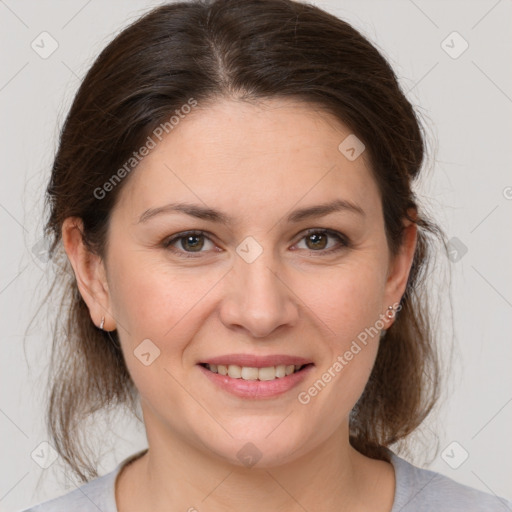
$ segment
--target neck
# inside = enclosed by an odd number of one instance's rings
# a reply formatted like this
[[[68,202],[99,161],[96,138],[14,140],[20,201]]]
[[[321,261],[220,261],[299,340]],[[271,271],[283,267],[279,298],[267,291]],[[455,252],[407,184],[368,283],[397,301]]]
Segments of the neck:
[[[129,500],[123,492],[122,505],[118,502],[119,512],[134,510],[165,511],[171,507],[176,510],[233,511],[255,512],[264,509],[291,512],[309,510],[318,510],[342,512],[346,511],[371,510],[385,512],[391,510],[394,496],[394,473],[390,464],[365,457],[351,447],[348,441],[348,423],[328,439],[318,444],[315,448],[287,463],[274,465],[246,467],[232,464],[201,446],[196,446],[177,436],[156,428],[148,430],[149,451],[137,462],[137,476],[133,475]]]

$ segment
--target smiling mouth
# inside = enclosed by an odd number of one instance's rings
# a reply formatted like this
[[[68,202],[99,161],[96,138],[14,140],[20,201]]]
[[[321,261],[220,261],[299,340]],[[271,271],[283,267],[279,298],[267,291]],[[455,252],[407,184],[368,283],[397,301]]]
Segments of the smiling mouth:
[[[227,376],[236,379],[251,381],[257,380],[262,381],[270,381],[285,378],[290,375],[303,371],[305,368],[313,365],[313,363],[303,364],[305,365],[280,365],[261,368],[240,366],[231,364],[231,365],[200,363],[200,366],[202,366],[213,373],[216,373],[223,376]]]

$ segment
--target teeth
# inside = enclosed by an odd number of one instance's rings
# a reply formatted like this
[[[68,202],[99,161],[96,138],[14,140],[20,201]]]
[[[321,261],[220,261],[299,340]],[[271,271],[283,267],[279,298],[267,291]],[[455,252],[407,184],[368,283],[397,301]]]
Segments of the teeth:
[[[280,366],[276,366],[275,375],[276,378],[281,378],[285,376],[286,374],[286,366],[284,365],[278,365]],[[294,366],[293,369],[295,368]]]
[[[257,368],[249,367],[242,367],[241,372],[241,378],[245,380],[257,380],[259,377],[259,371]]]
[[[276,367],[264,367],[266,368],[261,368],[258,370],[258,374],[259,380],[265,381],[274,380],[276,377]]]
[[[228,368],[228,376],[232,378],[237,378],[235,379],[241,378],[241,373],[242,369],[240,366],[234,365],[229,365]]]
[[[285,372],[287,376],[294,372],[298,368],[293,365],[289,365],[285,367]]]
[[[206,364],[206,367],[211,371],[215,373],[237,379],[250,380],[270,381],[276,378],[282,378],[295,372],[302,368],[302,365],[281,365],[263,368],[243,367],[236,365],[213,365]]]

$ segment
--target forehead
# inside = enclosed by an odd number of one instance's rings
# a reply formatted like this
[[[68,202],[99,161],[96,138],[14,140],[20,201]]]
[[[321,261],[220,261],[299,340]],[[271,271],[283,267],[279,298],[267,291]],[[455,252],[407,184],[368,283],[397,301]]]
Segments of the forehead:
[[[218,206],[234,215],[254,214],[255,207],[260,215],[290,208],[299,202],[304,205],[340,198],[345,198],[365,206],[365,210],[380,210],[379,195],[364,152],[354,160],[349,160],[338,147],[352,132],[332,115],[307,104],[289,100],[271,99],[256,104],[231,100],[224,100],[198,107],[180,119],[178,124],[151,151],[131,174],[118,201],[118,208],[128,207],[133,221],[145,209],[177,200],[201,201],[209,206]]]

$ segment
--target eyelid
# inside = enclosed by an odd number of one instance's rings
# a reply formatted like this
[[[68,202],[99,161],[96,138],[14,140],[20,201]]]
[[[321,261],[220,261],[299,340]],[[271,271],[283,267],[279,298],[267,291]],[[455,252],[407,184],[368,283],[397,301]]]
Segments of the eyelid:
[[[327,228],[309,228],[304,231],[302,231],[299,235],[298,241],[302,240],[305,237],[311,234],[319,233],[322,234],[326,234],[338,239],[347,245],[349,245],[350,241],[348,237],[341,232],[333,229]]]
[[[307,250],[310,254],[314,254],[319,256],[330,254],[351,246],[350,239],[344,234],[333,229],[325,228],[308,228],[297,235],[298,237],[293,245],[295,245],[311,234],[325,234],[338,240],[338,245],[332,248],[324,250]],[[207,231],[203,230],[188,230],[186,231],[180,232],[165,239],[162,244],[167,249],[186,258],[197,258],[203,253],[208,251],[189,252],[177,249],[171,246],[173,243],[188,236],[203,236],[208,240],[215,244],[216,244],[214,235]]]
[[[204,236],[208,240],[215,244],[216,244],[214,235],[204,230],[185,230],[187,231],[180,232],[165,238],[162,244],[165,248],[170,250],[181,255],[189,255],[200,254],[205,251],[193,252],[189,252],[175,249],[172,244],[179,240],[188,236]]]
[[[300,242],[309,235],[314,234],[324,234],[336,239],[338,242],[335,246],[328,249],[314,251],[316,250],[306,249],[311,255],[320,257],[323,256],[327,256],[331,254],[336,253],[341,250],[346,249],[352,247],[350,239],[344,234],[336,230],[327,228],[309,228],[299,234],[299,238],[294,245]]]

